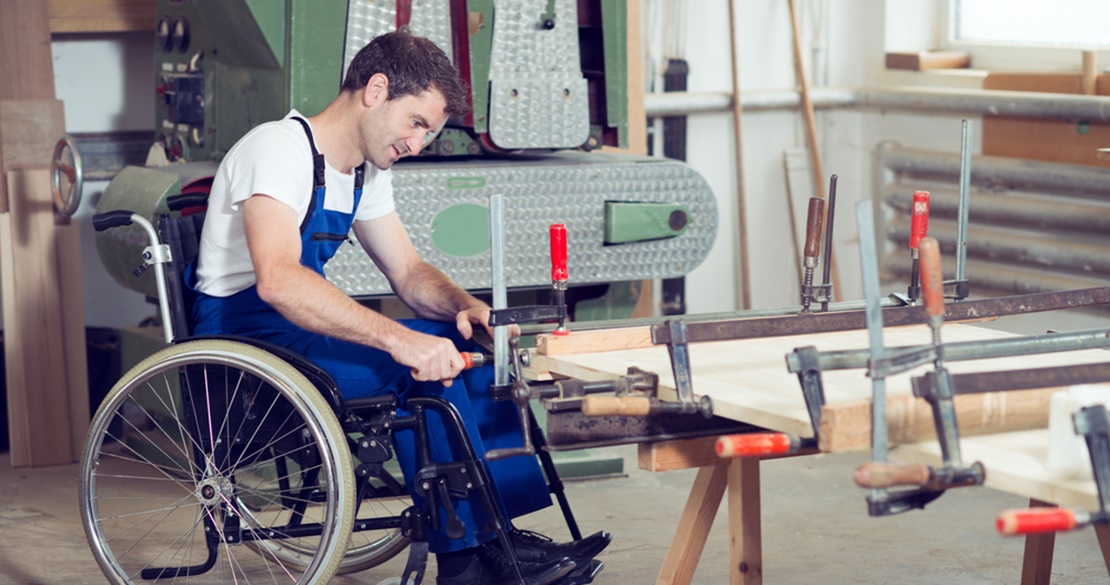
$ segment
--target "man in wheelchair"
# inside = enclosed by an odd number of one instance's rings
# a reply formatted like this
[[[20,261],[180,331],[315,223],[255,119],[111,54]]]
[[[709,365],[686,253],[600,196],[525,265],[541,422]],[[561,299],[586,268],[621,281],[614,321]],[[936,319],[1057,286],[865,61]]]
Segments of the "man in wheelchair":
[[[242,138],[223,159],[212,185],[195,274],[194,335],[231,334],[262,339],[290,349],[329,372],[346,400],[392,393],[401,399],[428,394],[442,396],[458,409],[479,458],[488,450],[518,446],[520,438],[517,411],[511,402],[492,402],[489,391],[493,376],[490,366],[466,371],[460,352],[474,349],[470,340],[475,326],[488,327],[490,308],[419,257],[394,208],[390,166],[400,158],[420,152],[425,140],[451,117],[467,113],[467,95],[449,58],[430,41],[400,31],[372,39],[352,61],[338,97],[320,114],[307,118],[293,110],[283,120],[260,125]],[[428,535],[429,549],[437,555],[437,581],[440,585],[516,583],[514,569],[505,561],[483,506],[460,500],[455,511],[466,528],[461,538],[449,538],[445,526]],[[357,303],[324,278],[323,267],[352,232],[389,281],[396,295],[420,318],[397,322]],[[531,584],[581,583],[580,573],[611,539],[604,531],[573,542],[561,543],[511,526],[507,533],[524,578]],[[516,518],[552,504],[542,471],[534,457],[515,457],[487,463],[499,507],[506,518]],[[398,458],[412,492],[416,461],[412,431],[394,433]],[[441,419],[430,416],[429,431],[434,461],[453,461],[452,445]]]

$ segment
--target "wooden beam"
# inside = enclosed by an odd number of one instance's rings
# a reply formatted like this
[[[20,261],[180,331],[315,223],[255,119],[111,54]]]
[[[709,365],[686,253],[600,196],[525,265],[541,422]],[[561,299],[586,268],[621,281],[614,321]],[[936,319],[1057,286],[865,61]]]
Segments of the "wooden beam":
[[[536,337],[537,352],[542,355],[550,356],[643,348],[652,346],[651,328],[647,326],[592,330],[574,331],[572,323],[570,335],[541,334]]]
[[[641,469],[657,472],[661,471],[685,469],[727,464],[730,460],[722,459],[716,455],[715,448],[716,436],[691,439],[685,439],[647,443],[639,443],[638,448],[638,464]]]
[[[960,436],[965,437],[1047,427],[1050,395],[1065,388],[1043,389],[958,395],[954,399]],[[871,401],[854,401],[824,405],[822,409],[819,433],[819,447],[822,452],[864,451],[870,448],[871,434]],[[887,407],[888,441],[891,446],[935,439],[936,435],[931,408],[925,400],[904,395],[888,398]]]
[[[729,561],[729,585],[762,585],[761,521],[760,460],[752,458],[733,459],[728,468]]]
[[[690,583],[714,520],[728,482],[727,466],[718,465],[699,469],[680,520],[656,581],[657,585],[686,585]]]
[[[6,372],[11,463],[13,467],[61,464],[74,462],[72,428],[70,424],[62,318],[59,295],[58,266],[54,235],[54,216],[48,169],[8,171],[9,212],[0,216],[0,278],[2,282]],[[83,390],[87,398],[87,385]]]
[[[153,32],[155,28],[157,0],[49,0],[49,30],[54,34],[141,32]]]
[[[1055,532],[1026,535],[1020,585],[1049,585],[1051,578],[1051,570],[1054,552]],[[1056,508],[1055,504],[1035,499],[1030,499],[1030,508],[1047,507]]]

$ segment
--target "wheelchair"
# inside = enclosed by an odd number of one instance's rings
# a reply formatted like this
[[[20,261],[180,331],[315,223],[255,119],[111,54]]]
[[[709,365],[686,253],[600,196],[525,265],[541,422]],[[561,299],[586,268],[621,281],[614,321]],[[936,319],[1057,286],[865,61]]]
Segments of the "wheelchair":
[[[445,524],[450,537],[463,531],[451,502],[477,494],[490,516],[492,528],[506,544],[507,523],[496,506],[485,468],[474,452],[455,407],[436,396],[418,396],[405,401],[409,414],[399,415],[397,398],[393,394],[345,401],[329,375],[297,354],[260,340],[239,337],[175,335],[189,330],[189,289],[183,285],[183,268],[196,258],[207,193],[168,197],[169,213],[160,214],[157,231],[145,218],[127,211],[113,211],[93,217],[97,231],[134,223],[142,227],[151,243],[144,251],[145,267],[155,267],[166,347],[137,364],[111,389],[92,419],[80,469],[81,518],[94,557],[111,583],[324,583],[336,575],[361,571],[382,563],[411,547],[401,583],[421,581],[428,554],[427,529]],[[422,507],[414,506],[392,455],[391,432],[412,429],[418,450],[416,490],[426,501]],[[432,462],[424,427],[430,410],[442,416],[462,455],[456,462]],[[549,454],[537,447],[549,488],[560,504],[573,539],[581,538]],[[542,448],[544,435],[531,415],[531,441]]]

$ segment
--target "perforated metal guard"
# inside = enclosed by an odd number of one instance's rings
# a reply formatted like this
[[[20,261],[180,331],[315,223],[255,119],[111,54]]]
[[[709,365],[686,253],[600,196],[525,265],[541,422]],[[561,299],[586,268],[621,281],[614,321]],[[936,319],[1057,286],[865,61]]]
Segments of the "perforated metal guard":
[[[396,0],[350,0],[348,8],[347,34],[344,51],[344,76],[351,61],[360,49],[376,36],[396,30]],[[412,33],[430,39],[450,57],[452,53],[452,40],[450,24],[450,4],[443,0],[412,0],[412,5],[409,28]]]
[[[550,0],[495,0],[495,17],[490,68],[490,109],[489,136],[498,147],[506,149],[551,148],[576,148],[585,143],[589,135],[589,105],[586,80],[582,76],[579,57],[577,2],[573,0],[555,0],[555,26],[551,29],[544,29],[540,22]]]
[[[569,281],[579,284],[676,277],[689,273],[706,258],[718,231],[716,200],[705,178],[684,163],[666,159],[590,153],[569,152],[545,156],[541,159],[420,162],[395,164],[394,185],[398,212],[422,257],[443,270],[466,289],[490,288],[490,251],[469,257],[450,256],[436,248],[432,240],[432,222],[443,209],[464,203],[488,207],[488,195],[500,192],[505,198],[505,264],[508,287],[550,286],[549,224],[567,224]],[[689,208],[689,227],[682,235],[667,239],[608,246],[603,243],[605,201],[676,202]],[[359,296],[391,294],[387,281],[358,246],[344,246],[326,268],[327,277],[348,294]],[[472,186],[468,188],[450,188],[448,184]]]

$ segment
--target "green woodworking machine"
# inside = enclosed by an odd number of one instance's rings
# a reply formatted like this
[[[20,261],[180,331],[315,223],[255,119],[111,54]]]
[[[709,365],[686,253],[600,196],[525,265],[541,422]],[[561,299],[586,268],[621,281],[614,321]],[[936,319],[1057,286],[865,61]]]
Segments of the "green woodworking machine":
[[[422,255],[470,290],[490,289],[489,196],[504,195],[507,286],[520,289],[549,286],[546,250],[540,243],[550,223],[567,224],[571,284],[602,284],[684,276],[705,259],[717,233],[716,199],[704,177],[680,161],[596,150],[602,146],[629,146],[628,74],[627,27],[626,0],[222,0],[159,0],[152,94],[157,101],[155,145],[145,166],[125,167],[107,187],[96,212],[129,209],[155,217],[165,210],[165,197],[206,188],[222,155],[254,125],[283,117],[291,108],[313,116],[334,99],[350,59],[372,37],[404,27],[435,42],[452,58],[471,94],[472,113],[449,121],[422,154],[394,165],[396,207]],[[153,278],[133,266],[144,242],[140,233],[119,229],[98,234],[98,248],[105,267],[123,286],[154,296]],[[370,260],[353,247],[346,247],[329,266],[328,278],[354,297],[389,295],[388,283]],[[617,304],[630,309],[637,299],[628,297]],[[599,316],[620,319],[623,308]]]

